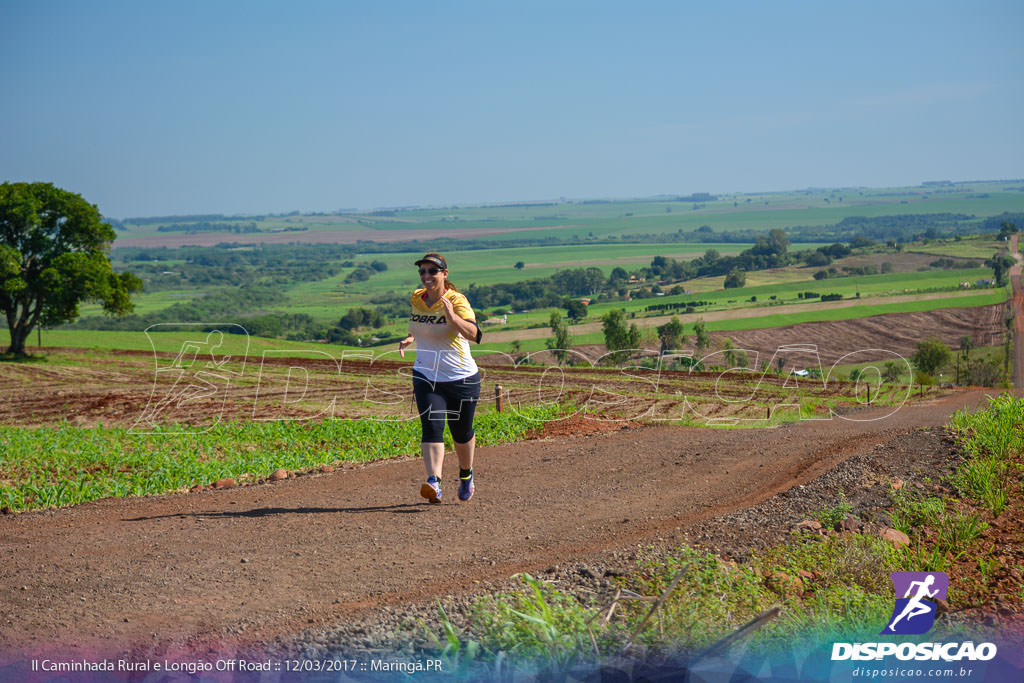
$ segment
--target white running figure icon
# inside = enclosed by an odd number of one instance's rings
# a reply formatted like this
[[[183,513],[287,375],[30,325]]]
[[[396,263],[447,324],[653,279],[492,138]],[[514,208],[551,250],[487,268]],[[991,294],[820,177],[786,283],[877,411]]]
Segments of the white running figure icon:
[[[921,601],[926,597],[930,598],[935,596],[940,592],[937,588],[933,591],[928,589],[935,583],[935,574],[928,574],[924,580],[911,582],[903,598],[910,598],[902,612],[889,624],[886,630],[894,632],[894,626],[905,617],[908,621],[916,616],[928,613],[932,610]],[[915,593],[912,597],[911,593]]]

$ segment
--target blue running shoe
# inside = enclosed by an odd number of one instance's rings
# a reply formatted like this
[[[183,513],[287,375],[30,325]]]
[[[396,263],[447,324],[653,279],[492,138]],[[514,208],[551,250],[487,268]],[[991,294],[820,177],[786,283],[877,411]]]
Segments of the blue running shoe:
[[[475,487],[473,482],[474,476],[472,472],[467,478],[460,478],[460,482],[458,494],[459,499],[463,501],[468,501],[473,495],[475,491]]]
[[[428,479],[421,487],[420,494],[431,503],[438,504],[441,502],[442,492],[439,479],[435,476],[431,475]]]

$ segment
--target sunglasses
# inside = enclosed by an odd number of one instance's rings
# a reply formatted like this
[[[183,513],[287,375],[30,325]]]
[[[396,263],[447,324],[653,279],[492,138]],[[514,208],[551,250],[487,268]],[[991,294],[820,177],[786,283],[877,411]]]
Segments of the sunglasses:
[[[419,268],[419,274],[422,275],[429,273],[431,275],[436,275],[441,269],[435,267],[431,268]]]

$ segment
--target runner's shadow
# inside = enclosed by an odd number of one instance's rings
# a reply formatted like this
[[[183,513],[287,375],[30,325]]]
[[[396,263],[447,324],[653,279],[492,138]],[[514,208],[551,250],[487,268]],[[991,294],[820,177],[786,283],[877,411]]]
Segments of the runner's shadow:
[[[418,513],[425,509],[425,504],[401,504],[399,505],[338,508],[306,507],[293,508],[271,507],[257,508],[249,510],[181,513],[143,517],[129,518],[122,520],[132,522],[162,519],[177,519],[206,517],[211,518],[259,518],[285,514],[313,514],[391,512],[395,514],[403,514]]]

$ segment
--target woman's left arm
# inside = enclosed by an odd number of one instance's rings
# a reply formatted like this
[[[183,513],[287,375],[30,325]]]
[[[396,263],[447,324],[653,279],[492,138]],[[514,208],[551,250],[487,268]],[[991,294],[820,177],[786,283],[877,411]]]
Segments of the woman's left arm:
[[[478,326],[475,321],[468,320],[462,317],[455,311],[455,307],[451,300],[446,297],[442,297],[442,302],[446,312],[446,321],[449,327],[458,334],[471,341],[479,343],[482,336]]]

